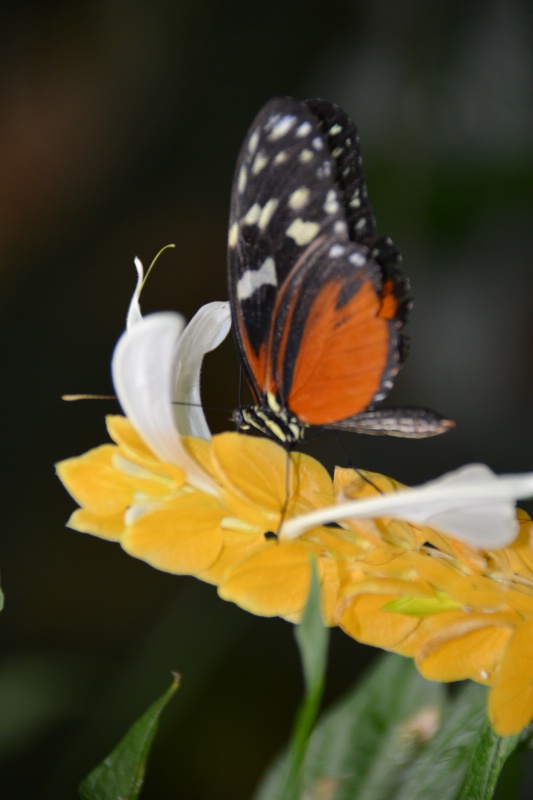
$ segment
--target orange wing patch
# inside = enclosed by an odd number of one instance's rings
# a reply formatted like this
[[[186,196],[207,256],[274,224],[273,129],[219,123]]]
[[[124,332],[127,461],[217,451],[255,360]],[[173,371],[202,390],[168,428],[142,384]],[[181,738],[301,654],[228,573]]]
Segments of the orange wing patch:
[[[303,422],[314,425],[323,425],[350,417],[366,409],[379,389],[389,359],[390,345],[390,325],[384,312],[386,308],[390,314],[391,307],[379,297],[370,279],[366,279],[351,299],[339,309],[335,306],[343,284],[339,281],[331,281],[324,285],[312,305],[303,332],[287,404],[291,411]]]
[[[380,317],[390,320],[394,319],[398,313],[399,305],[398,299],[395,293],[396,285],[394,281],[389,279],[390,280],[385,281],[382,287],[381,296],[381,307],[379,313]]]

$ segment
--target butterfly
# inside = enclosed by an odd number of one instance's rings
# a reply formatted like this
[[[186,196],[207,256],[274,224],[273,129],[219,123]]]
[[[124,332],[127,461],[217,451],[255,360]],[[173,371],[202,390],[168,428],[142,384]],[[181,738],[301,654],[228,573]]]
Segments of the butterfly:
[[[311,425],[356,432],[419,438],[438,435],[455,424],[426,408],[381,409],[374,406],[385,397],[408,352],[403,330],[411,304],[408,281],[399,272],[400,253],[389,237],[378,237],[363,173],[358,134],[355,125],[338,106],[321,99],[302,102],[284,96],[270,100],[257,115],[246,136],[237,161],[232,191],[228,239],[228,286],[234,334],[242,365],[253,395],[253,404],[235,411],[233,418],[239,430],[264,434],[289,447],[303,440]]]

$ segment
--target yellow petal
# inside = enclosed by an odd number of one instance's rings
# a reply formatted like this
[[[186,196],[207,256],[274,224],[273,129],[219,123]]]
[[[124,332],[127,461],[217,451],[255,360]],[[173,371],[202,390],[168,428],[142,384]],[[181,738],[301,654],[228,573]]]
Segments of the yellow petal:
[[[136,456],[142,459],[152,460],[156,460],[155,456],[137,433],[131,423],[126,417],[119,415],[107,415],[106,422],[108,432],[113,441],[122,448],[125,452],[131,456]]]
[[[185,479],[184,470],[174,464],[162,462],[156,457],[139,436],[127,418],[118,415],[114,416],[110,415],[106,419],[109,434],[119,447],[121,455],[150,471],[164,478],[168,477],[179,486],[184,484]]]
[[[258,551],[264,548],[266,542],[263,531],[252,527],[248,530],[227,529],[224,518],[221,524],[223,545],[215,562],[207,569],[197,574],[198,579],[218,585],[225,581],[230,572],[242,562]]]
[[[365,470],[342,469],[337,467],[335,470],[335,475],[334,480],[336,493],[343,491],[347,497],[355,499],[371,497],[379,493],[387,493],[405,488],[404,485],[393,479],[381,474]]]
[[[368,644],[411,657],[415,654],[418,645],[417,632],[421,623],[419,619],[400,614],[384,611],[383,607],[397,598],[396,594],[366,594],[353,597],[340,616],[339,625],[346,633],[362,643]]]
[[[292,621],[299,621],[307,599],[310,583],[310,554],[313,548],[304,546],[299,542],[292,542],[281,544],[274,540],[265,541],[265,547],[247,559],[230,572],[229,576],[219,588],[219,595],[223,598],[234,602],[246,610],[262,616],[281,616]]]
[[[124,518],[124,513],[120,513],[112,516],[101,516],[93,514],[83,509],[77,509],[71,516],[67,523],[67,526],[82,533],[89,533],[104,539],[112,541],[119,541],[125,527]]]
[[[502,736],[508,736],[519,732],[533,719],[533,620],[529,620],[515,631],[507,646],[504,659],[489,698],[489,712],[491,723],[498,734]]]
[[[246,504],[260,509],[267,515],[279,517],[282,511],[288,516],[318,507],[324,502],[324,496],[328,496],[332,504],[334,500],[330,477],[320,463],[305,454],[294,453],[289,456],[283,448],[270,440],[234,433],[224,433],[213,438],[211,450],[213,468],[219,481],[229,493],[228,502],[240,497]],[[290,503],[286,509],[287,497]]]
[[[113,457],[117,454],[117,448],[112,445],[104,445],[90,451],[82,456],[64,460],[56,465],[57,473],[69,492],[79,505],[96,515],[107,516],[112,516],[124,511],[132,501],[134,494],[130,479],[119,472],[112,466]]]
[[[332,481],[328,472],[320,462],[308,455],[294,451],[291,455],[291,462],[293,466],[291,473],[294,477],[294,484],[292,492],[297,494],[299,501],[293,509],[293,513],[300,513],[333,504],[335,500]]]
[[[509,574],[516,573],[528,581],[530,589],[532,587],[533,575],[533,524],[526,512],[521,509],[517,509],[517,518],[520,524],[519,534],[517,538],[510,547],[497,551],[492,554],[495,564],[494,568]]]
[[[220,525],[222,510],[209,495],[198,492],[192,495],[186,495],[168,503],[153,511],[145,514],[128,526],[121,540],[122,545],[126,552],[147,562],[158,569],[177,574],[196,574],[209,568],[217,558],[222,548],[222,536]]]
[[[249,437],[233,433],[225,433],[217,436],[212,440],[211,453],[214,471],[220,482],[232,493],[238,494],[247,501],[262,508],[279,511],[283,508],[286,494],[286,478],[288,463],[288,457],[286,451],[274,442],[256,437]]]
[[[414,580],[405,580],[397,578],[371,577],[366,576],[354,582],[349,583],[344,592],[345,597],[355,597],[362,594],[393,595],[401,597],[414,598],[433,598],[434,594],[430,587],[428,587],[422,581]]]
[[[424,619],[422,627],[425,638],[417,653],[416,664],[422,675],[428,679],[449,682],[468,678],[481,682],[490,680],[502,657],[513,630],[513,617],[505,614],[482,614],[451,611]]]
[[[182,437],[182,443],[191,456],[202,468],[202,469],[212,477],[215,477],[213,467],[211,461],[211,442],[196,437],[189,436],[185,437]]]

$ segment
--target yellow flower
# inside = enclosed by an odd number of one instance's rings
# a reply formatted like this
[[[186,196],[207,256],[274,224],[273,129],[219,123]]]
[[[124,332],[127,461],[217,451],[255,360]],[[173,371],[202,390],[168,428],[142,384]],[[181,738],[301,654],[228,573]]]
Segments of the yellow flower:
[[[497,477],[484,465],[471,465],[411,490],[386,477],[354,470],[337,470],[333,482],[319,462],[301,453],[289,453],[272,441],[230,432],[211,437],[200,403],[200,369],[203,355],[220,343],[230,328],[228,303],[211,303],[201,308],[186,328],[182,316],[170,312],[141,317],[139,305],[143,266],[136,262],[139,278],[128,315],[127,328],[117,344],[112,363],[114,389],[126,415],[107,418],[112,443],[57,464],[58,475],[79,505],[69,521],[71,528],[120,543],[127,553],[169,573],[194,575],[217,586],[220,596],[256,614],[299,620],[308,595],[312,557],[316,561],[321,588],[324,623],[338,624],[355,639],[412,657],[423,675],[434,680],[447,681],[468,678],[491,685],[489,708],[495,730],[505,735],[520,730],[533,717],[533,574],[532,525],[526,514],[515,515],[515,499],[533,495],[533,474]]]

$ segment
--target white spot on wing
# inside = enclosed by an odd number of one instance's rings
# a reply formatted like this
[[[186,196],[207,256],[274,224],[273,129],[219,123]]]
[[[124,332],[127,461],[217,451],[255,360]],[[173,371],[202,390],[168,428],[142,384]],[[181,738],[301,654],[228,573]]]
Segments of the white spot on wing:
[[[343,234],[347,233],[347,226],[345,221],[343,220],[336,220],[333,227],[335,233],[339,234]]]
[[[295,134],[297,138],[298,137],[301,138],[305,136],[310,132],[312,128],[311,124],[307,121],[304,121],[297,129]]]
[[[250,298],[257,290],[266,285],[277,286],[277,278],[275,268],[275,263],[273,257],[268,257],[258,270],[247,270],[241,277],[237,283],[236,289],[239,300],[245,300]]]
[[[228,238],[228,243],[230,247],[235,247],[238,241],[239,229],[239,223],[234,223],[231,227],[229,231]]]
[[[290,196],[288,201],[288,205],[294,210],[298,210],[305,206],[309,200],[310,194],[310,190],[306,187],[301,187],[293,192]]]
[[[268,157],[263,151],[259,151],[256,156],[252,165],[252,172],[255,176],[267,165],[268,161]]]
[[[353,252],[349,257],[349,261],[355,266],[362,266],[366,263],[366,259],[365,258],[362,254],[358,252]]]
[[[335,159],[337,158],[343,153],[344,149],[343,147],[337,147],[332,151],[332,155]]]
[[[287,160],[288,157],[286,151],[281,151],[275,156],[273,164],[277,165],[283,163]]]
[[[313,157],[313,152],[307,149],[303,149],[299,156],[299,158],[300,162],[305,163],[309,162]]]
[[[329,251],[329,256],[332,258],[336,258],[342,256],[345,251],[345,246],[341,244],[337,243],[333,245],[332,245]]]
[[[328,214],[333,214],[337,213],[339,209],[339,205],[336,193],[334,189],[330,189],[327,194],[323,207],[324,211]]]
[[[324,144],[323,140],[319,137],[314,137],[311,143],[314,149],[318,151],[322,150],[324,148]]]
[[[239,193],[243,193],[245,189],[247,180],[247,171],[244,165],[240,168],[238,180],[238,189]]]
[[[276,113],[278,114],[271,115],[265,125],[265,129],[266,131],[270,131],[275,124],[280,118],[280,113]]]
[[[337,135],[342,132],[342,128],[339,124],[335,124],[329,129],[328,134],[331,135]]]
[[[256,224],[258,220],[261,213],[261,207],[258,203],[254,203],[250,208],[246,214],[243,219],[244,224],[251,225]]]
[[[319,231],[320,227],[316,222],[305,222],[300,218],[296,218],[287,229],[285,233],[294,240],[296,244],[300,246],[305,245],[311,242]]]
[[[270,134],[268,138],[272,141],[274,141],[286,135],[289,130],[293,127],[296,121],[296,117],[293,115],[286,115],[277,121],[274,125]]]
[[[258,222],[258,226],[261,231],[264,231],[268,225],[270,221],[272,216],[276,209],[279,203],[278,199],[272,198],[265,204],[260,214]]]
[[[251,135],[248,144],[248,151],[250,155],[254,154],[258,144],[259,138],[259,131],[256,129]]]

